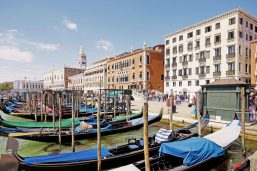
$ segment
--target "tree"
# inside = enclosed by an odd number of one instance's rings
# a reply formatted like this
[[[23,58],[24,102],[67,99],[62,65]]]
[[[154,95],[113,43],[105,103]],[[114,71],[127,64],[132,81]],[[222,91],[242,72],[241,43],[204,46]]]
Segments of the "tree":
[[[11,82],[2,82],[4,83],[0,83],[0,92],[5,91],[11,91],[13,88],[13,83]]]

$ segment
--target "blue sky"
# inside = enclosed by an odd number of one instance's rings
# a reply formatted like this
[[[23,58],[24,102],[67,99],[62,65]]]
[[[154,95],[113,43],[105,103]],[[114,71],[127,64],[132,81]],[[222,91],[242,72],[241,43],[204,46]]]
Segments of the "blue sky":
[[[0,82],[26,78],[31,79],[43,79],[43,73],[48,70],[66,65],[69,66],[76,66],[80,44],[84,45],[89,65],[96,60],[115,55],[128,51],[132,48],[141,48],[145,41],[149,47],[164,42],[164,36],[179,29],[235,8],[241,7],[253,15],[257,17],[256,1],[252,0],[181,0],[177,1],[173,0],[98,0],[91,1],[87,0],[66,0],[58,1],[46,0],[42,1],[36,0],[7,0],[0,0]]]

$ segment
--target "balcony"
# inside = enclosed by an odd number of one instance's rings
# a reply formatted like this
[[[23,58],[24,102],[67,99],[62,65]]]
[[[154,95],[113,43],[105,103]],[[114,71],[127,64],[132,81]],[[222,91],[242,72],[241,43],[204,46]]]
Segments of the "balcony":
[[[188,77],[188,75],[182,75],[182,79],[187,79]]]
[[[231,54],[227,54],[226,57],[228,60],[234,59],[235,57],[235,53],[229,53]]]
[[[172,79],[177,79],[177,77],[178,76],[174,75],[173,74]]]
[[[165,64],[165,68],[170,68],[170,63],[166,63],[168,64]]]
[[[234,41],[234,37],[230,38],[228,38],[227,41],[229,42],[233,42]]]
[[[226,75],[229,76],[234,76],[235,74],[235,70],[229,70],[231,71],[226,71]]]
[[[189,48],[186,50],[191,51],[194,49],[192,47],[187,47]]]
[[[199,75],[199,78],[203,78],[206,77],[206,73],[199,73],[198,77]]]
[[[165,76],[165,81],[169,81],[170,80],[170,76]]]
[[[200,48],[200,46],[195,46],[195,50],[201,49]]]
[[[206,58],[200,58],[199,61],[199,63],[205,63],[206,62]]]
[[[188,65],[188,61],[183,61],[182,64],[183,66]]]
[[[177,63],[172,63],[172,67],[177,67]]]
[[[216,77],[217,77],[221,76],[221,72],[219,71],[215,72],[213,72],[213,76]]]
[[[206,42],[205,47],[210,47],[211,45],[211,43],[207,43]]]
[[[221,56],[214,56],[213,59],[214,61],[221,60]]]
[[[214,44],[216,45],[220,45],[221,43],[221,41],[215,41]]]

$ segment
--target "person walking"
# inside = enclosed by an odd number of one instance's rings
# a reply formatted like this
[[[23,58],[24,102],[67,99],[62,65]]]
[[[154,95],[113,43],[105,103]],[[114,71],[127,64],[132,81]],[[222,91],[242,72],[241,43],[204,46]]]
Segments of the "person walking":
[[[191,109],[192,107],[191,113],[191,117],[194,119],[196,119],[197,112],[196,105],[196,98],[194,95],[192,98],[192,104]]]

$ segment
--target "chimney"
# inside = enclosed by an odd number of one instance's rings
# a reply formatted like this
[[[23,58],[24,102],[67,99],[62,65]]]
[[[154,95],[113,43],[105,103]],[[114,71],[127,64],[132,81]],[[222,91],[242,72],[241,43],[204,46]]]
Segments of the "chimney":
[[[131,47],[130,52],[132,55],[133,51],[133,47]]]

